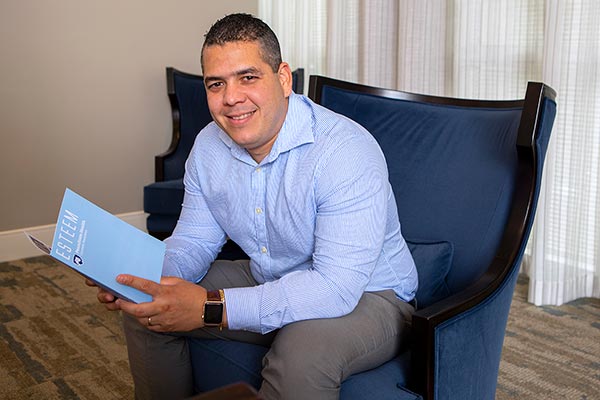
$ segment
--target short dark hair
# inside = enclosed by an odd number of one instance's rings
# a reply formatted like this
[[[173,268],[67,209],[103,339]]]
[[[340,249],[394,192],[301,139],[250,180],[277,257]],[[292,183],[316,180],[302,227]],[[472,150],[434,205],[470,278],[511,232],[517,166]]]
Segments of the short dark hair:
[[[216,21],[206,33],[201,55],[201,63],[204,67],[203,59],[204,49],[210,46],[217,45],[221,46],[227,43],[243,41],[244,42],[252,42],[257,41],[260,46],[262,59],[272,68],[273,72],[277,72],[282,61],[280,46],[276,35],[266,23],[250,14],[238,13],[228,15]]]

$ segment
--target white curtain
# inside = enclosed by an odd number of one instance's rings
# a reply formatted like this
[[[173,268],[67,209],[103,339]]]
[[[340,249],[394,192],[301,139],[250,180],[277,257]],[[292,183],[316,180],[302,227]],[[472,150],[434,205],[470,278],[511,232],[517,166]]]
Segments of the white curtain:
[[[529,300],[536,304],[561,304],[580,297],[600,297],[600,119],[600,3],[595,0],[271,0],[259,0],[259,16],[271,25],[280,38],[284,58],[294,67],[304,67],[307,74],[318,74],[371,85],[444,96],[489,99],[507,99],[522,98],[528,81],[544,81],[557,91],[558,112],[546,160],[544,182],[533,232],[522,269],[530,276]]]
[[[570,1],[557,0],[546,3],[543,79],[558,91],[558,113],[550,145],[541,201],[531,242],[531,256],[525,260],[525,266],[530,276],[529,300],[536,304],[560,304],[582,297],[600,297],[600,195],[598,186],[600,182],[600,66],[600,4],[595,1]]]

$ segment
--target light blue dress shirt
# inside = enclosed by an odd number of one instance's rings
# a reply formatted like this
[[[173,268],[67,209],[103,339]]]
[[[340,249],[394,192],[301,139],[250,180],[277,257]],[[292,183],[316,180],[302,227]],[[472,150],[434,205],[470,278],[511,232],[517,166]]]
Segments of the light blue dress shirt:
[[[167,249],[163,273],[196,282],[203,278],[228,236],[250,256],[251,271],[259,286],[225,289],[229,328],[266,333],[298,320],[338,317],[352,312],[364,291],[393,289],[399,298],[408,301],[414,299],[418,280],[414,261],[402,236],[396,206],[383,153],[373,137],[359,125],[314,103],[304,96],[292,94],[285,122],[268,156],[259,164],[213,122],[201,131],[186,163],[185,192],[182,212],[174,233],[167,241]]]

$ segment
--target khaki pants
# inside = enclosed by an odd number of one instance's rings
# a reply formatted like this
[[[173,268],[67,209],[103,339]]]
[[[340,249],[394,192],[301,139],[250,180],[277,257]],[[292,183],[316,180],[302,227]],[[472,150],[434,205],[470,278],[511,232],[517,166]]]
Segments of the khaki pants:
[[[150,331],[135,319],[124,314],[124,326],[127,342],[130,365],[135,385],[136,399],[181,399],[193,395],[193,378],[187,337],[224,339],[259,344],[270,348],[263,361],[263,382],[258,394],[265,399],[338,399],[341,381],[353,374],[376,367],[394,357],[406,344],[410,330],[410,322],[414,308],[396,297],[393,291],[365,292],[354,311],[340,318],[310,320],[295,322],[267,335],[243,331],[220,330],[216,328],[205,328],[179,334],[163,334]],[[248,260],[224,261],[218,260],[211,267],[209,272],[200,284],[208,290],[232,287],[253,286],[257,284],[249,272]]]

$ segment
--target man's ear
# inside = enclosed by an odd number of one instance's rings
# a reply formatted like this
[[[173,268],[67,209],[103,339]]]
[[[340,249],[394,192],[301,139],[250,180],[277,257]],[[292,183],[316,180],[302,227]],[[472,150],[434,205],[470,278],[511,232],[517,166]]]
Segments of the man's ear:
[[[290,67],[286,62],[282,62],[279,67],[278,72],[278,76],[284,92],[284,95],[286,98],[290,96],[292,92],[292,75]]]

